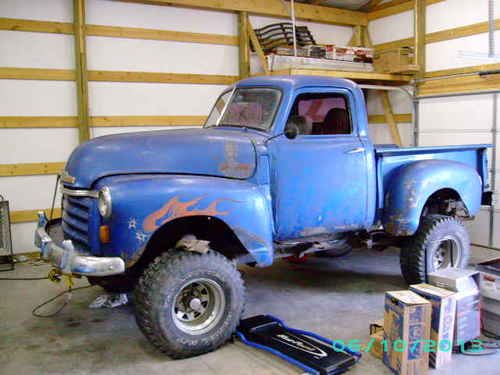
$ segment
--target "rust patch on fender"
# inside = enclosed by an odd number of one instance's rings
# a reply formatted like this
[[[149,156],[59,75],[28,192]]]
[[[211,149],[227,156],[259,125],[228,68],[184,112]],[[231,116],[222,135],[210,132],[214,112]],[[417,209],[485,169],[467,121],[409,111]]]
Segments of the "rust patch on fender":
[[[158,210],[152,213],[145,218],[143,222],[143,229],[147,232],[152,232],[164,224],[181,217],[197,216],[199,215],[214,216],[218,215],[220,216],[227,215],[230,211],[217,211],[217,204],[226,199],[218,199],[212,202],[210,205],[203,209],[188,209],[200,202],[204,197],[198,197],[192,200],[185,202],[181,202],[178,195],[171,199],[163,206]]]
[[[225,161],[219,165],[219,169],[225,176],[239,178],[246,178],[250,176],[253,168],[252,164],[241,163],[237,161],[237,150],[236,146],[234,142],[227,142],[225,145]]]

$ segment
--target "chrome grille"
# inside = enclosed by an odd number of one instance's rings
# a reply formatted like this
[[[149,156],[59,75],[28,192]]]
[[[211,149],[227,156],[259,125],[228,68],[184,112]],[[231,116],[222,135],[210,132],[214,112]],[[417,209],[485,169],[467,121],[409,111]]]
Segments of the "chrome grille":
[[[90,251],[89,227],[90,223],[90,213],[93,198],[70,196],[64,195],[63,202],[62,227],[65,239],[69,239],[73,241],[75,248],[86,251]]]

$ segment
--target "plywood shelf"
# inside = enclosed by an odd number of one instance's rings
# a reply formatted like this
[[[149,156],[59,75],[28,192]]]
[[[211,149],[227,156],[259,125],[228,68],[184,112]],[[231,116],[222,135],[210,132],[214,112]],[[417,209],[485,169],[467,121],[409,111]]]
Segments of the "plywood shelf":
[[[413,77],[412,75],[371,72],[350,71],[332,70],[317,69],[297,68],[290,68],[288,69],[273,71],[269,74],[276,75],[299,75],[322,76],[351,79],[356,82],[363,83],[390,85],[402,85],[409,84]]]

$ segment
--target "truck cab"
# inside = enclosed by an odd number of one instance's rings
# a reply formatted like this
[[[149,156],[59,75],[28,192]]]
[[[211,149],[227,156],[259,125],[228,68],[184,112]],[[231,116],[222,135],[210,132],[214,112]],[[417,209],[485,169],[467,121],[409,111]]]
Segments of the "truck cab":
[[[234,331],[242,312],[244,297],[243,282],[235,265],[243,263],[260,267],[270,266],[277,257],[300,257],[313,252],[343,254],[358,242],[401,246],[401,267],[403,275],[409,283],[425,281],[428,273],[441,268],[466,266],[471,242],[461,220],[473,218],[490,197],[486,145],[405,148],[376,146],[370,141],[365,100],[361,88],[350,80],[304,76],[276,76],[245,79],[224,91],[217,100],[203,128],[121,134],[96,138],[80,146],[72,153],[61,176],[62,200],[62,219],[49,220],[41,213],[35,237],[43,258],[52,262],[61,272],[87,276],[90,282],[116,292],[135,290],[137,325],[157,348],[175,358],[195,355],[212,350],[224,343]]]

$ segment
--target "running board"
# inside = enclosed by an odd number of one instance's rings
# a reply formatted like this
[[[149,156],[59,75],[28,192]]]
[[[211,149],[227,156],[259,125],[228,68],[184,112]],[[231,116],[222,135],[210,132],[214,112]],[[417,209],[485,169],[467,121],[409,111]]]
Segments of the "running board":
[[[281,320],[269,315],[260,315],[241,320],[236,332],[238,337],[246,344],[272,353],[311,374],[318,375],[334,375],[343,373],[351,367],[361,358],[361,354],[350,350],[341,344],[313,333],[289,327]]]

